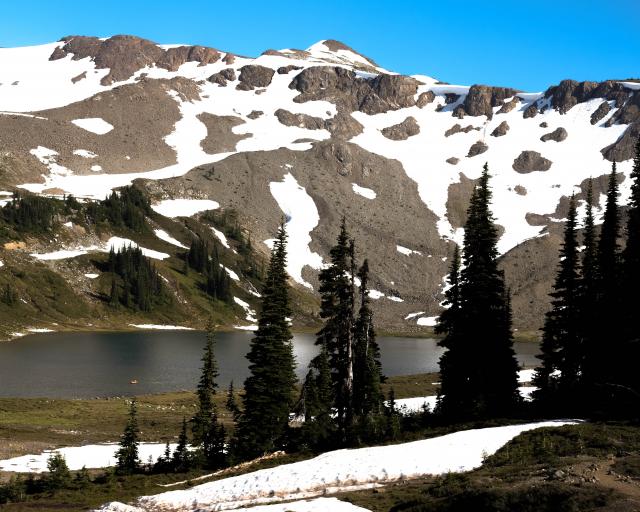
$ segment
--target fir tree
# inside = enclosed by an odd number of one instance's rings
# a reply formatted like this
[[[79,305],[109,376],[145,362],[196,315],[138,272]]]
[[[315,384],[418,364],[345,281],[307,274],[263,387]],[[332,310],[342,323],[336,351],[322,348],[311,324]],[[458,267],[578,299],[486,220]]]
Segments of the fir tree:
[[[47,461],[47,468],[49,473],[46,477],[46,486],[51,491],[62,489],[68,486],[71,482],[71,475],[64,456],[59,453],[52,453]]]
[[[542,352],[540,358],[542,365],[537,368],[533,383],[539,388],[533,395],[545,410],[562,410],[566,413],[568,407],[574,407],[575,397],[582,366],[582,354],[580,343],[579,310],[579,258],[577,238],[577,219],[575,199],[571,197],[564,234],[564,241],[560,251],[560,263],[552,293],[551,309],[546,315],[541,346]]]
[[[354,271],[355,249],[346,229],[346,220],[343,218],[336,245],[330,251],[331,264],[322,270],[319,274],[321,303],[320,317],[325,321],[323,328],[318,332],[316,344],[325,347],[328,354],[334,392],[334,406],[337,412],[337,421],[341,443],[345,443],[353,421],[353,337],[354,313]]]
[[[623,365],[624,381],[625,385],[633,387],[636,391],[640,391],[640,380],[635,365],[640,355],[640,324],[638,318],[638,302],[637,295],[640,288],[640,134],[636,145],[633,167],[630,177],[632,181],[630,197],[628,207],[628,218],[626,228],[626,244],[623,254],[623,267],[622,272],[623,278],[621,299],[623,315],[621,334],[625,344],[623,359],[627,363]]]
[[[116,464],[116,471],[123,474],[130,474],[138,470],[140,463],[138,456],[139,440],[139,432],[137,418],[137,410],[135,399],[130,402],[129,417],[126,426],[120,441],[120,446],[116,454],[117,463]]]
[[[179,436],[177,445],[172,457],[172,464],[175,472],[187,472],[191,467],[192,458],[188,448],[189,443],[187,433],[187,420],[183,417],[182,427]]]
[[[322,345],[319,354],[311,361],[309,371],[305,379],[302,392],[302,407],[305,418],[304,427],[304,437],[311,446],[318,449],[329,448],[332,443],[335,430],[335,426],[332,416],[333,394],[333,386],[328,352],[326,346]]]
[[[586,354],[585,376],[587,385],[596,386],[593,390],[596,394],[593,398],[597,407],[609,407],[611,394],[617,391],[611,386],[618,382],[617,358],[621,353],[620,326],[619,317],[621,276],[620,271],[620,250],[618,240],[620,232],[620,219],[617,202],[618,196],[618,185],[615,161],[609,176],[604,217],[596,249],[597,269],[595,284],[595,312],[599,318],[609,319],[605,322],[601,321],[594,322],[593,342],[588,345],[588,350]]]
[[[245,380],[242,412],[239,418],[237,429],[236,449],[240,458],[248,459],[280,449],[285,440],[296,381],[291,331],[288,319],[291,315],[286,269],[287,253],[287,235],[283,224],[279,229],[273,247],[263,291],[257,331],[252,341],[248,355],[250,376]]]
[[[227,398],[225,404],[226,408],[232,416],[234,422],[238,422],[237,421],[240,415],[240,409],[238,405],[236,400],[234,386],[232,379],[228,388],[227,394]]]
[[[445,335],[441,345],[448,349],[441,361],[441,387],[438,411],[451,419],[505,415],[512,414],[520,400],[517,385],[517,363],[513,349],[510,305],[502,271],[498,270],[497,231],[490,209],[491,194],[488,183],[490,178],[486,163],[481,178],[472,195],[465,227],[463,258],[464,266],[460,272],[459,283],[459,311],[443,322],[440,329]]]
[[[381,376],[380,349],[376,341],[376,336],[373,321],[373,313],[370,307],[369,288],[368,289],[369,269],[368,260],[365,259],[357,274],[360,281],[360,306],[355,326],[354,341],[354,374],[353,397],[354,408],[356,415],[363,417],[380,412],[383,400],[380,388]]]
[[[201,450],[202,458],[205,466],[211,469],[216,469],[223,466],[225,461],[224,447],[225,435],[224,428],[218,420],[217,410],[214,399],[216,393],[218,372],[214,353],[215,341],[215,333],[211,320],[207,327],[207,339],[202,361],[203,365],[197,389],[198,404],[196,413],[192,420],[193,446]]]

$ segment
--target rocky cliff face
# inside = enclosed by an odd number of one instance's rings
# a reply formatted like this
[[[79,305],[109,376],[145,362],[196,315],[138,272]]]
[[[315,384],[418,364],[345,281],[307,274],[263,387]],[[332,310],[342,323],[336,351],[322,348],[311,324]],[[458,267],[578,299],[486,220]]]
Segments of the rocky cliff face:
[[[136,181],[157,202],[169,199],[190,203],[213,199],[221,211],[238,210],[240,222],[258,252],[266,256],[268,240],[284,214],[290,230],[290,273],[297,292],[314,301],[317,277],[344,214],[358,240],[358,252],[370,258],[377,321],[390,330],[417,331],[432,324],[441,307],[443,285],[453,244],[461,240],[468,198],[486,160],[490,165],[502,260],[514,297],[516,327],[522,331],[539,329],[547,303],[567,200],[591,176],[606,175],[613,160],[619,163],[623,201],[628,195],[628,176],[634,143],[640,132],[640,81],[575,82],[568,79],[536,95],[505,87],[448,85],[426,76],[412,77],[391,73],[346,45],[330,39],[305,49],[269,50],[254,59],[200,46],[162,46],[134,36],[115,36],[105,40],[74,35],[38,48],[0,50],[0,189],[25,189],[40,194],[72,194],[90,199],[103,197],[114,188]],[[29,261],[29,241],[21,240],[20,258]],[[198,221],[185,213],[184,223],[191,232]],[[65,263],[54,260],[47,264],[54,273]],[[245,280],[239,269],[234,270],[242,287]]]

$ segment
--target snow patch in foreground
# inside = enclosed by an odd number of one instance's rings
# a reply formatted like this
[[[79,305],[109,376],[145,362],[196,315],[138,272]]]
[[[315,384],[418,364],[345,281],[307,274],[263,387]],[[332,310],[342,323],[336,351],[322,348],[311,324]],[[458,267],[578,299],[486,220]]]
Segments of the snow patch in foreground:
[[[223,510],[317,496],[331,491],[336,492],[347,487],[377,485],[386,482],[452,472],[469,471],[481,466],[485,457],[494,453],[508,442],[523,432],[542,427],[554,427],[577,423],[569,420],[551,421],[462,431],[439,437],[402,444],[329,452],[312,459],[206,483],[187,490],[172,491],[153,496],[140,497],[135,505],[145,510],[190,510],[212,508]]]
[[[271,193],[286,217],[286,228],[289,239],[288,244],[287,273],[298,283],[312,290],[312,285],[304,280],[301,275],[303,267],[308,266],[319,271],[323,267],[322,257],[317,253],[311,251],[309,245],[312,240],[310,234],[314,228],[318,225],[319,219],[318,211],[313,199],[309,196],[304,188],[300,186],[295,178],[291,173],[287,173],[284,177],[282,182],[270,182],[270,189]],[[269,246],[271,241],[265,241]]]
[[[85,130],[99,135],[103,135],[110,132],[114,129],[113,125],[105,121],[101,118],[83,118],[70,121],[73,123],[73,124]]]
[[[154,211],[159,214],[169,218],[182,217],[190,217],[200,212],[219,208],[219,203],[213,200],[191,199],[170,199],[168,200],[164,200],[151,206]]]
[[[375,199],[377,196],[376,192],[374,190],[360,186],[355,183],[352,183],[353,192],[361,196],[371,200]]]
[[[0,471],[27,473],[41,473],[47,471],[47,460],[54,453],[59,453],[64,456],[70,470],[79,470],[83,467],[90,468],[98,468],[111,467],[116,465],[115,455],[120,445],[116,443],[111,443],[73,447],[67,447],[54,450],[48,450],[36,455],[26,455],[0,461]],[[139,459],[146,462],[150,456],[154,461],[165,452],[165,444],[159,443],[141,443],[139,447]],[[175,443],[171,449],[175,449]]]

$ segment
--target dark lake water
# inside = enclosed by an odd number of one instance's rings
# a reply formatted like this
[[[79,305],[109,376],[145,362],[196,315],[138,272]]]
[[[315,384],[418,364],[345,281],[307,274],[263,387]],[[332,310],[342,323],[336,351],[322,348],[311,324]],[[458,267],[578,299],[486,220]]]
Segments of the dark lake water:
[[[0,343],[0,397],[19,397],[84,398],[142,394],[194,389],[199,375],[202,351],[205,341],[205,333],[190,331],[141,331],[120,333],[59,333],[32,335],[10,342]],[[442,351],[433,339],[415,338],[383,337],[378,339],[381,350],[383,370],[386,376],[405,375],[438,371],[438,361]],[[248,373],[246,356],[253,333],[233,332],[217,334],[216,354],[220,373],[218,381],[223,390],[232,379],[237,387],[241,386]],[[316,353],[315,336],[308,334],[296,334],[294,338],[294,351],[298,367],[298,378],[304,377],[308,363]],[[537,343],[516,343],[515,347],[520,363],[529,366],[536,364]],[[129,384],[132,379],[139,380],[137,385]]]

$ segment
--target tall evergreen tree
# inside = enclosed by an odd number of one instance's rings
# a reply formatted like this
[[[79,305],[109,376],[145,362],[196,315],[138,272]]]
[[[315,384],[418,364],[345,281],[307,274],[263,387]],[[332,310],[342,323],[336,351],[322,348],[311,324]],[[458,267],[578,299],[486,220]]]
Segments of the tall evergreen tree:
[[[116,471],[123,474],[130,474],[134,472],[138,469],[140,464],[139,457],[139,431],[137,419],[137,408],[135,398],[130,403],[129,415],[127,423],[121,438],[119,448],[116,453]]]
[[[594,401],[598,408],[609,408],[611,395],[616,393],[614,384],[618,381],[617,357],[621,354],[620,325],[620,295],[621,275],[619,238],[620,232],[620,217],[617,201],[619,192],[618,187],[616,165],[614,161],[609,177],[604,215],[596,250],[597,268],[595,283],[595,312],[599,318],[608,320],[594,322],[593,341],[587,346],[585,376],[587,385],[596,387],[592,389],[596,394]]]
[[[376,336],[373,321],[373,313],[370,306],[369,289],[368,285],[369,275],[369,269],[368,260],[365,259],[358,272],[358,277],[360,281],[360,307],[355,325],[354,342],[354,374],[353,395],[354,411],[357,416],[363,417],[381,412],[383,400],[383,395],[380,388],[381,376],[380,350],[376,340]]]
[[[636,392],[640,391],[640,377],[637,372],[635,366],[640,356],[640,323],[638,319],[638,300],[637,295],[640,289],[640,135],[635,148],[635,155],[632,172],[630,177],[632,181],[630,197],[628,207],[628,218],[626,228],[626,244],[623,254],[623,279],[621,300],[622,304],[623,317],[621,334],[625,343],[624,359],[628,364],[624,365],[625,384],[634,388]]]
[[[287,236],[284,223],[279,228],[273,247],[262,295],[262,301],[256,334],[252,340],[248,355],[250,374],[244,385],[243,406],[237,428],[236,450],[240,458],[248,459],[280,449],[283,445],[293,401],[296,380],[291,331],[288,319],[291,315],[286,269],[287,259]]]
[[[319,354],[311,361],[309,370],[304,383],[302,391],[303,412],[305,417],[304,428],[304,437],[313,448],[326,449],[332,447],[335,430],[335,424],[332,417],[333,393],[333,386],[328,352],[325,345],[321,345]]]
[[[179,472],[187,472],[191,467],[192,458],[188,448],[187,421],[185,417],[183,417],[182,425],[180,433],[178,437],[178,442],[172,457],[172,462],[173,470]]]
[[[499,270],[497,245],[498,235],[490,209],[489,167],[485,164],[479,183],[475,188],[469,206],[464,238],[463,265],[457,286],[460,290],[449,294],[458,293],[459,310],[446,314],[438,329],[446,335],[441,343],[447,350],[441,360],[441,389],[437,411],[451,419],[503,415],[512,413],[520,400],[517,383],[517,372],[518,366],[513,348],[510,302],[505,285],[503,272]],[[454,275],[450,277],[450,282],[455,283],[455,268]]]
[[[196,413],[192,420],[193,446],[201,450],[203,461],[207,468],[214,469],[224,466],[225,458],[224,448],[225,434],[224,428],[218,420],[217,409],[214,400],[217,387],[216,379],[218,375],[217,365],[214,354],[215,334],[211,320],[207,327],[207,341],[202,359],[203,365],[200,379],[197,388],[198,405]]]
[[[353,420],[353,337],[354,313],[354,268],[355,250],[346,228],[346,219],[343,218],[336,245],[330,251],[330,265],[321,270],[319,277],[321,302],[320,316],[325,322],[323,328],[318,332],[316,344],[326,348],[331,371],[334,395],[334,406],[337,412],[337,420],[341,441],[345,443]]]
[[[576,393],[582,366],[582,353],[580,345],[579,302],[579,257],[577,237],[577,218],[575,198],[571,196],[564,234],[564,239],[560,252],[560,263],[551,295],[551,309],[546,315],[541,346],[542,353],[540,357],[542,364],[537,368],[533,383],[539,388],[534,395],[541,406],[547,410],[555,410],[559,405],[566,414],[567,408],[575,405],[574,394]]]

